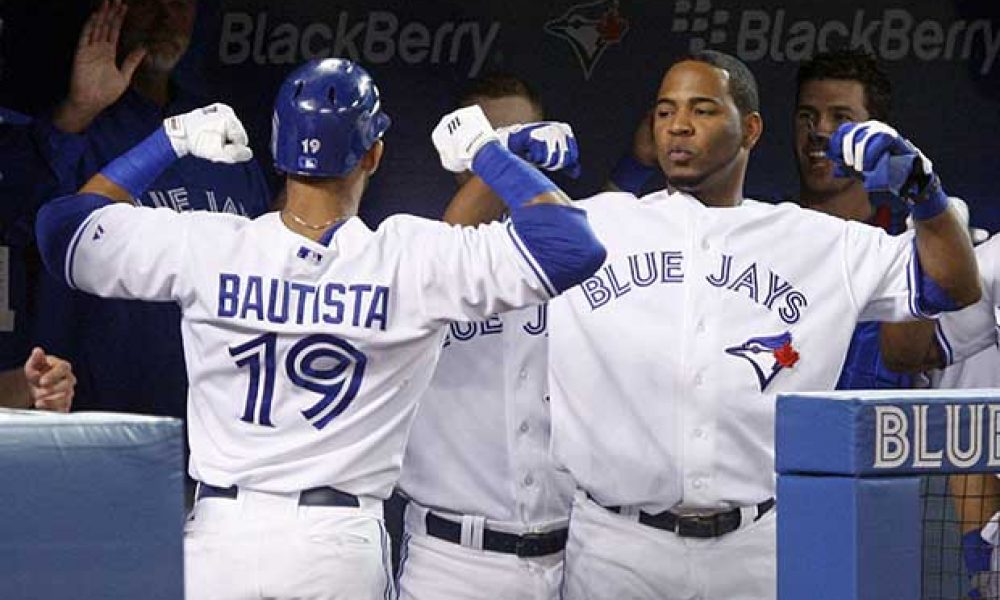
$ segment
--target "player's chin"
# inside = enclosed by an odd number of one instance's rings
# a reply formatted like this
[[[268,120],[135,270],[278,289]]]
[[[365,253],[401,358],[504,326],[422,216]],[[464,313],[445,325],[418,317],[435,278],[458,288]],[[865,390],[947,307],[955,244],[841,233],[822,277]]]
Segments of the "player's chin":
[[[706,177],[704,173],[690,168],[669,168],[665,174],[666,178],[671,186],[682,191],[692,191],[697,190]]]

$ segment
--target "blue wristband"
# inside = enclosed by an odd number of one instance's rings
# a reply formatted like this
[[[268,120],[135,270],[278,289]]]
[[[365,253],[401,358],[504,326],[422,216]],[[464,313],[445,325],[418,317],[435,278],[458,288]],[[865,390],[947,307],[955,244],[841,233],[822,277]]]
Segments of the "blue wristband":
[[[139,197],[160,175],[168,167],[178,158],[163,128],[159,127],[156,131],[124,154],[115,159],[101,170],[101,174],[127,191],[134,198]]]
[[[626,153],[619,160],[613,169],[610,176],[610,181],[621,190],[637,195],[639,194],[646,183],[656,172],[656,168],[641,163],[630,153]]]
[[[913,200],[912,215],[914,219],[922,221],[935,217],[945,211],[949,205],[949,201],[940,184],[939,179],[935,176],[928,183],[925,190],[920,194],[919,199]]]
[[[472,162],[472,171],[493,189],[510,208],[517,209],[533,198],[544,193],[558,191],[557,186],[528,163],[514,155],[497,141],[491,141],[482,147],[475,155]]]

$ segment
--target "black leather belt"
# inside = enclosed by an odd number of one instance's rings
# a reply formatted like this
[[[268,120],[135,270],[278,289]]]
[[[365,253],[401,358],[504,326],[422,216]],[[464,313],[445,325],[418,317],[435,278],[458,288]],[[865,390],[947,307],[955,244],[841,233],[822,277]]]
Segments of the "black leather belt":
[[[298,504],[304,506],[351,507],[360,507],[360,502],[357,496],[329,487],[318,487],[304,490],[300,493]],[[196,499],[215,498],[237,499],[239,491],[236,485],[227,488],[223,488],[199,482]]]
[[[741,526],[742,516],[739,507],[732,510],[708,515],[678,515],[669,511],[653,514],[643,511],[639,512],[639,522],[645,525],[659,529],[673,532],[682,537],[707,538],[719,537],[737,530]],[[753,521],[758,520],[775,506],[775,498],[770,498],[756,505],[757,514]],[[622,506],[604,507],[610,511],[621,514]]]
[[[543,533],[532,533],[520,535],[485,529],[483,535],[483,550],[517,555],[519,557],[538,557],[556,553],[561,551],[565,548],[568,532],[565,527],[554,531]],[[426,519],[426,532],[430,536],[457,544],[461,543],[462,524],[438,516],[432,513],[428,513]]]

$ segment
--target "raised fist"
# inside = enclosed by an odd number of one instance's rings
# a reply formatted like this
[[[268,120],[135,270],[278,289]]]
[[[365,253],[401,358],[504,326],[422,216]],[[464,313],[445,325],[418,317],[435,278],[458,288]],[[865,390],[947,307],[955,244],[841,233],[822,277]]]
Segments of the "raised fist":
[[[496,132],[501,142],[514,154],[541,168],[551,171],[565,170],[572,177],[578,176],[580,172],[578,145],[574,133],[568,124],[560,122],[540,122],[536,123],[521,124],[498,128]]]
[[[498,137],[479,106],[475,105],[456,110],[444,116],[432,132],[432,141],[439,154],[442,165],[447,170],[458,173],[471,170],[472,162],[476,154],[483,146],[491,141],[498,141]]]
[[[217,103],[187,113],[170,117],[164,120],[163,127],[177,156],[182,157],[189,154],[214,162],[229,163],[245,162],[252,158],[252,152],[248,145],[248,136],[243,126],[229,106]]]
[[[830,139],[826,155],[837,164],[833,173],[837,176],[860,176],[867,191],[888,191],[897,196],[911,199],[921,194],[934,177],[932,163],[922,152],[890,126],[878,121],[867,121],[860,123],[846,123],[840,126]]]

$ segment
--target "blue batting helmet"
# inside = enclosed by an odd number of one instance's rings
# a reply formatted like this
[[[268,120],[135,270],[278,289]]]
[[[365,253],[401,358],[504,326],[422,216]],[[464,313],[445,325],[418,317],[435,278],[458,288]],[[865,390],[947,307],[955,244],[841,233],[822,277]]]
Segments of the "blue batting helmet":
[[[378,89],[369,74],[361,67],[346,59],[330,58],[313,60],[296,69],[282,84],[277,95],[272,121],[271,149],[276,168],[286,173],[308,176],[327,177],[342,177],[354,168],[360,159],[388,129],[391,120],[381,109]]]

